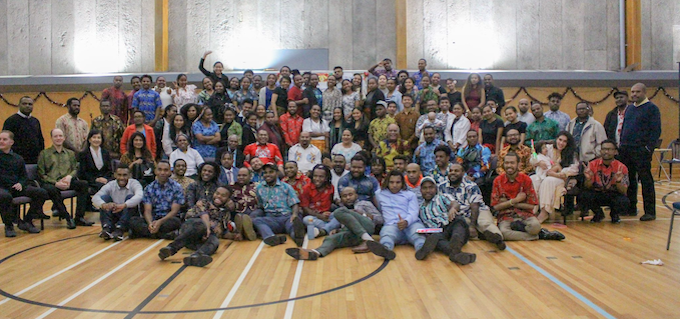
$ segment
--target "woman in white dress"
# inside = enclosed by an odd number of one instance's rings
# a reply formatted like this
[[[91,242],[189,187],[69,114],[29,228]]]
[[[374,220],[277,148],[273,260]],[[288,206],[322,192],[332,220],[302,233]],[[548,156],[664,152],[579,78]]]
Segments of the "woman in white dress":
[[[321,118],[321,109],[319,105],[313,105],[310,110],[310,117],[303,121],[302,130],[304,132],[310,132],[312,139],[311,144],[316,146],[322,153],[328,149],[328,146],[327,146],[330,135],[330,128],[329,124],[325,120]]]

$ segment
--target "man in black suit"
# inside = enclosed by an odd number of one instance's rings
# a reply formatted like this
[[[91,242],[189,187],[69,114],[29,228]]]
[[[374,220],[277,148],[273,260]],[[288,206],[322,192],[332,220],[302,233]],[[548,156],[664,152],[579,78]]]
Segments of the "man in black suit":
[[[216,155],[216,159],[221,159],[224,152],[228,152],[232,153],[234,162],[233,165],[238,168],[242,168],[244,161],[245,157],[243,153],[242,149],[239,148],[238,138],[237,134],[229,136],[227,141],[228,143],[227,147],[223,147],[217,150]]]

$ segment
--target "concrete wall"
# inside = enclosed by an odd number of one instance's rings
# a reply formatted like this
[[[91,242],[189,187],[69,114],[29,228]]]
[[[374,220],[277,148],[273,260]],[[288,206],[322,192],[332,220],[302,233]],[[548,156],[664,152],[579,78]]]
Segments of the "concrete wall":
[[[0,0],[0,75],[97,73],[98,72],[141,72],[152,71],[154,67],[154,0],[110,0],[104,1],[86,0]]]
[[[641,0],[642,44],[641,61],[643,69],[662,70],[677,69],[680,61],[680,1],[674,0]]]
[[[272,67],[277,68],[281,65],[267,65],[268,51],[274,49],[299,49],[328,48],[330,68],[338,64],[348,69],[364,69],[385,57],[395,58],[396,53],[395,16],[394,0],[254,0],[250,1],[196,0],[172,0],[169,9],[169,58],[171,71],[195,71],[204,51],[211,49],[214,53],[206,60],[206,68],[210,70],[214,61],[222,61],[227,69],[241,69],[248,65],[256,65],[249,68]],[[388,31],[378,33],[378,28]]]

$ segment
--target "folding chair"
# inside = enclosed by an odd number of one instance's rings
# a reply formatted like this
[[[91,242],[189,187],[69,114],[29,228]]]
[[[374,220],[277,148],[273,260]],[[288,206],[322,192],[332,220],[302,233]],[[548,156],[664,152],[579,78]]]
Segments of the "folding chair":
[[[670,222],[669,233],[667,241],[667,251],[668,249],[669,251],[672,234],[673,228],[674,218],[676,215],[680,215],[680,202],[675,202],[672,204],[673,208],[673,209]]]
[[[15,197],[12,201],[12,205],[16,207],[21,207],[22,215],[19,217],[22,218],[27,214],[27,205],[33,200],[29,197],[25,196]],[[27,178],[29,181],[34,183],[38,179],[37,164],[29,164],[25,166],[26,168]],[[40,217],[41,230],[44,230],[44,220]]]

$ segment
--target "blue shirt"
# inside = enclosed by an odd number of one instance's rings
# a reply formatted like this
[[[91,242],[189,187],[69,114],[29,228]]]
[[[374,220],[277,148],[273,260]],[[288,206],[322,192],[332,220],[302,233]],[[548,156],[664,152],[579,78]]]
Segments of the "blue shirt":
[[[421,168],[422,172],[424,176],[431,175],[436,165],[435,161],[435,157],[434,150],[438,145],[445,144],[439,139],[435,138],[432,143],[427,143],[425,142],[419,145],[414,153],[413,162],[419,164]],[[414,155],[419,151],[419,156]]]
[[[485,172],[482,172],[482,165],[489,168],[489,163],[491,155],[491,152],[488,147],[486,147],[480,144],[476,144],[478,145],[470,146],[469,145],[465,148],[460,148],[457,154],[457,158],[461,159],[468,167],[467,174],[476,179],[481,177],[485,175]]]
[[[375,177],[363,175],[363,176],[357,179],[352,176],[351,172],[340,178],[338,182],[338,190],[340,194],[344,188],[352,186],[356,191],[358,196],[358,200],[364,200],[371,201],[380,187],[379,183]]]
[[[266,214],[276,216],[283,216],[292,214],[292,207],[300,202],[294,189],[289,184],[284,183],[277,179],[275,186],[269,186],[267,182],[262,182],[257,185],[255,189],[258,201],[263,205],[263,209]]]
[[[384,220],[384,225],[396,225],[399,221],[399,216],[408,222],[409,226],[419,221],[419,204],[415,193],[407,190],[402,190],[395,194],[387,189],[379,191],[376,195]]]
[[[559,131],[564,131],[571,120],[571,119],[568,114],[567,114],[559,110],[554,112],[552,111],[545,112],[544,115],[545,117],[553,120],[557,122],[559,127]]]
[[[152,207],[152,212],[154,220],[157,220],[166,216],[170,211],[173,204],[183,205],[185,202],[184,190],[180,184],[172,179],[168,179],[166,183],[162,185],[156,180],[144,188],[144,194],[142,202],[145,204],[150,204]]]
[[[412,76],[415,80],[415,85],[419,88],[417,89],[422,90],[423,88],[421,84],[422,79],[422,75],[420,71],[416,71]],[[432,73],[426,70],[425,69],[425,73],[427,73],[430,78],[432,77]]]
[[[150,89],[148,90],[141,89],[134,94],[132,103],[132,107],[144,112],[145,116],[145,122],[150,122],[155,118],[156,108],[162,108],[162,104],[160,96],[156,91]]]
[[[196,121],[192,126],[192,131],[194,135],[200,134],[207,137],[213,136],[219,131],[219,126],[212,120],[209,127],[205,127],[201,121]],[[195,137],[193,147],[205,160],[206,157],[215,158],[216,146],[212,145],[204,144],[200,142]]]

